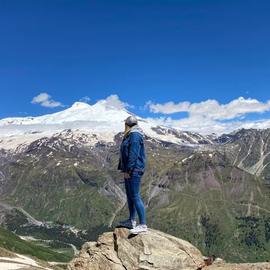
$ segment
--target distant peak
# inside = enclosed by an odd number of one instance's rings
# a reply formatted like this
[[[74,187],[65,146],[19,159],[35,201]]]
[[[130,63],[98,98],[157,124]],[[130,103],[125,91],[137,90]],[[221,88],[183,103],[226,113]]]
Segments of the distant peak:
[[[79,102],[77,101],[76,103],[75,101],[71,107],[72,108],[80,109],[81,108],[90,108],[88,107],[92,106],[87,103],[83,102]]]

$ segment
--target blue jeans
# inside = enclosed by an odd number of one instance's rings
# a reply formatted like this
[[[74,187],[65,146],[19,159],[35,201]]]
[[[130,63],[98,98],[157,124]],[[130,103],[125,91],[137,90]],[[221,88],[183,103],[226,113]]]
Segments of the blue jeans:
[[[129,219],[135,220],[136,218],[136,211],[137,211],[139,218],[139,223],[142,224],[146,224],[145,211],[144,204],[141,198],[140,193],[140,188],[141,178],[143,174],[143,172],[138,171],[134,171],[129,179],[125,179],[125,186],[126,192],[129,211],[130,215]]]

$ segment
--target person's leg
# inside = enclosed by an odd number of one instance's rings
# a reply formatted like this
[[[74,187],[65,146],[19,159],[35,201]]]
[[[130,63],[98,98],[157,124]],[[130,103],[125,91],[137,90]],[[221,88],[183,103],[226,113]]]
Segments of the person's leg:
[[[130,182],[130,187],[131,197],[134,204],[139,217],[139,223],[142,224],[146,224],[145,209],[144,204],[141,198],[140,191],[141,177],[143,176],[138,173],[133,173],[133,174],[129,180]]]
[[[130,181],[129,179],[125,179],[125,188],[127,197],[127,201],[129,210],[129,219],[131,220],[135,220],[136,218],[136,211],[134,203],[132,199],[131,192]]]

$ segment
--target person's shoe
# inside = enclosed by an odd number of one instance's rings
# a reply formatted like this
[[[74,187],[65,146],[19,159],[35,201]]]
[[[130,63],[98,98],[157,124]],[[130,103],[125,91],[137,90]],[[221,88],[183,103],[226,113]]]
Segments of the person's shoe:
[[[130,229],[130,232],[133,234],[138,234],[142,232],[147,232],[148,229],[146,224],[139,224],[139,225],[132,229]]]
[[[118,224],[118,226],[122,226],[128,228],[128,229],[132,229],[136,227],[136,220],[132,220],[128,219],[126,220],[120,221]]]

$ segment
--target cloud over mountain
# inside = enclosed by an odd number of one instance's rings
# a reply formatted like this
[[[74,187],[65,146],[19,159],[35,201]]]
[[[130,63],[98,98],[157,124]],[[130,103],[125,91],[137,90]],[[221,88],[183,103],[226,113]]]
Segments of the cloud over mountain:
[[[225,104],[221,104],[217,101],[213,99],[210,99],[196,103],[192,103],[187,101],[176,103],[172,101],[161,104],[162,103],[154,103],[151,101],[146,102],[145,107],[155,114],[160,113],[164,115],[171,115],[175,113],[184,112],[188,113],[187,117],[177,119],[170,117],[151,117],[152,120],[164,125],[168,125],[186,130],[199,132],[204,134],[208,134],[212,132],[219,133],[227,133],[239,128],[266,128],[270,126],[270,119],[260,119],[259,117],[255,120],[246,120],[245,116],[250,113],[254,113],[261,114],[270,111],[270,100],[266,102],[261,102],[256,99],[239,97]]]
[[[148,107],[149,107],[150,111],[154,113],[171,114],[179,112],[188,112],[191,117],[196,116],[200,116],[211,119],[216,120],[224,120],[231,119],[242,116],[248,113],[261,113],[270,110],[270,100],[265,103],[261,102],[256,99],[239,97],[226,104],[220,104],[218,101],[211,99],[197,103],[191,103],[187,101],[176,103],[172,101],[162,104],[156,103],[156,104],[151,101],[146,102]]]
[[[57,107],[63,107],[63,104],[61,102],[55,101],[54,101],[48,93],[44,92],[43,92],[34,97],[31,102],[33,104],[39,104],[44,107],[48,107],[52,108]]]

